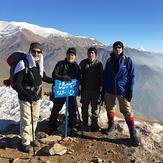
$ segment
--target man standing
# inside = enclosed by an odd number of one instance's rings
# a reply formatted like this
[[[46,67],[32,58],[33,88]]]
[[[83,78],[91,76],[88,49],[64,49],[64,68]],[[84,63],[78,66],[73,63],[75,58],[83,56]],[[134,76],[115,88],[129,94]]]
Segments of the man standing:
[[[53,71],[52,75],[53,79],[56,79],[64,81],[71,81],[71,79],[75,79],[80,80],[80,69],[77,63],[75,62],[76,58],[76,49],[72,47],[67,50],[66,56],[65,60],[59,61],[56,65]],[[62,108],[66,100],[66,97],[61,97],[63,98],[54,98],[53,101],[53,108],[50,117],[47,132],[50,136],[53,132],[57,131],[58,126],[58,122],[57,120],[59,113],[59,112]],[[72,96],[69,96],[68,99],[68,105],[69,121],[68,125],[70,129],[70,134],[74,134],[72,133],[75,132],[76,118],[77,120],[76,109],[76,98]]]
[[[136,133],[134,122],[134,116],[132,112],[131,111],[131,103],[130,103],[132,98],[134,81],[135,76],[134,71],[134,66],[132,61],[130,57],[125,56],[123,52],[124,46],[122,42],[118,41],[113,44],[113,51],[111,54],[111,56],[107,61],[104,72],[104,81],[103,90],[105,94],[104,99],[105,97],[105,101],[108,119],[108,129],[104,132],[107,134],[112,131],[113,131],[115,127],[114,123],[115,103],[116,97],[119,103],[119,107],[121,112],[124,116],[129,129],[130,135],[130,137],[132,145],[137,146],[140,144],[138,139]]]
[[[92,110],[92,118],[91,131],[98,131],[99,127],[97,123],[98,115],[98,100],[100,95],[100,91],[102,82],[103,71],[103,67],[101,62],[97,60],[97,51],[95,47],[90,47],[87,52],[87,56],[89,57],[81,61],[80,65],[82,77],[81,80],[81,93],[82,111],[83,127],[85,131],[88,131],[88,112],[89,104],[91,104]]]
[[[43,62],[42,47],[40,43],[35,42],[30,45],[29,53],[27,55],[27,63],[25,64],[25,60],[22,60],[16,65],[14,75],[16,91],[18,92],[18,95],[20,107],[20,133],[22,140],[22,150],[27,153],[32,152],[32,144],[35,146],[39,146],[39,142],[35,139],[35,131],[37,126],[37,122],[39,118],[40,105],[40,101],[39,100],[41,97],[41,88],[43,73]],[[28,71],[27,71],[26,64],[29,64],[28,65]],[[33,140],[33,133],[34,135],[34,143]],[[32,125],[32,119],[33,121],[33,128]],[[34,129],[32,132],[32,128]]]

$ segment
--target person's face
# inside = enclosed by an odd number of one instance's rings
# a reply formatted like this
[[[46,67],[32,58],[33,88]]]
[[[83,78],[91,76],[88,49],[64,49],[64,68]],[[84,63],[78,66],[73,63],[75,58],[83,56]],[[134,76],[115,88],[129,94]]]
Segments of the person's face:
[[[87,55],[88,55],[88,59],[92,61],[94,61],[96,58],[96,53],[93,51],[89,51]]]
[[[32,49],[31,52],[33,57],[35,61],[39,61],[41,57],[41,53],[42,53],[40,49],[36,48],[34,49]]]
[[[117,57],[121,55],[119,54],[121,54],[123,50],[121,46],[118,45],[114,47],[113,50],[114,53]]]
[[[69,53],[66,55],[67,61],[73,63],[71,62],[75,62],[76,56],[74,53]]]

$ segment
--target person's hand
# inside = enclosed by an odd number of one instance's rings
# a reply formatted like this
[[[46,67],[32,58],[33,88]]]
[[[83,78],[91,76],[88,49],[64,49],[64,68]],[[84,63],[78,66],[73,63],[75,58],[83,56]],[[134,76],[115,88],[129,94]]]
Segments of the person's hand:
[[[128,102],[131,102],[132,97],[133,95],[132,96],[132,91],[127,91],[125,95],[125,99],[126,98]]]
[[[61,79],[63,81],[71,81],[71,77],[68,75],[63,75]]]
[[[33,102],[39,100],[39,98],[37,94],[33,92],[29,94],[28,98],[28,102],[32,103]]]
[[[3,83],[5,86],[9,86],[10,84],[10,79],[7,79],[3,81]]]

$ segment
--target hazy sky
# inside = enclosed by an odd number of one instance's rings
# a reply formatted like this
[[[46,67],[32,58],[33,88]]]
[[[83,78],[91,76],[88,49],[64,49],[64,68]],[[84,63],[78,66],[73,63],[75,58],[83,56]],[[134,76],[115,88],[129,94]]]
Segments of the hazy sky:
[[[11,21],[26,22],[42,26],[43,27],[49,27],[76,35],[86,36],[97,39],[97,40],[107,44],[112,44],[114,41],[119,40],[123,41],[125,45],[134,48],[143,49],[153,51],[163,52],[163,0],[25,0],[1,0],[0,19],[2,21]]]

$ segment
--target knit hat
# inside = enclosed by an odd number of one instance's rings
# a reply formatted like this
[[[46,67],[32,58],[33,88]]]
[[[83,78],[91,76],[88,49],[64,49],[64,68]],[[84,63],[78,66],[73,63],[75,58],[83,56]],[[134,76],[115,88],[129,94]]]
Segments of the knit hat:
[[[116,41],[115,43],[114,41],[113,48],[113,49],[118,46],[122,47],[123,50],[124,46],[122,42],[120,41]]]
[[[96,47],[91,47],[88,49],[88,53],[92,51],[94,51],[97,56],[97,51]]]
[[[42,45],[41,44],[37,42],[33,42],[32,44],[31,42],[30,49],[31,50],[36,49],[40,49],[42,52]]]
[[[66,54],[71,53],[75,54],[76,56],[76,49],[73,47],[72,47],[68,49]]]

